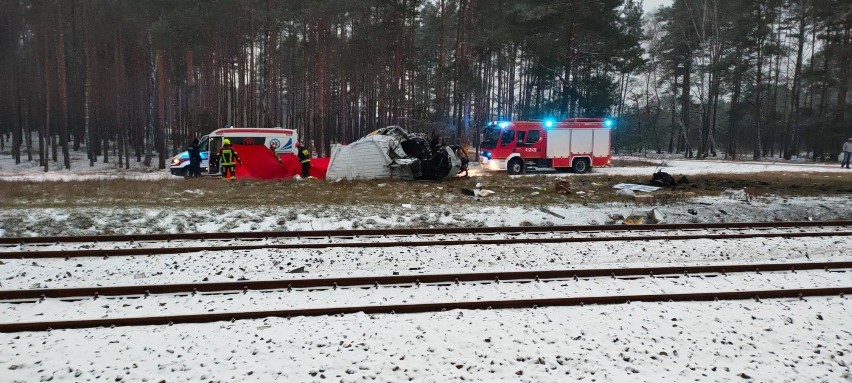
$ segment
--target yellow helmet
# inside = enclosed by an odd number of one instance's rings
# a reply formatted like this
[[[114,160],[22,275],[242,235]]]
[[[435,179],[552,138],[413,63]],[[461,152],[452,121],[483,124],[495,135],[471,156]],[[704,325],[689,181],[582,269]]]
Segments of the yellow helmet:
[[[223,141],[225,145],[230,145],[231,143],[230,139],[226,139],[228,138],[224,139],[224,141]]]

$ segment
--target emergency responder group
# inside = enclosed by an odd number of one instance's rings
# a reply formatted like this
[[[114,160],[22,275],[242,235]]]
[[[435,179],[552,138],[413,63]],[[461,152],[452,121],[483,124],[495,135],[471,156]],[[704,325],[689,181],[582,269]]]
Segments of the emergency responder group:
[[[241,160],[237,152],[232,146],[230,139],[226,138],[223,141],[223,146],[219,149],[218,154],[219,165],[222,176],[228,180],[236,179],[236,164],[243,165]],[[187,151],[189,155],[190,163],[186,174],[187,178],[194,177],[199,177],[201,174],[201,157],[199,141],[197,137],[187,146]],[[310,151],[297,141],[296,145],[298,158],[301,164],[301,178],[307,178],[310,174],[310,162],[311,158]],[[269,148],[278,161],[280,167],[284,165],[277,153],[278,143],[272,142]]]

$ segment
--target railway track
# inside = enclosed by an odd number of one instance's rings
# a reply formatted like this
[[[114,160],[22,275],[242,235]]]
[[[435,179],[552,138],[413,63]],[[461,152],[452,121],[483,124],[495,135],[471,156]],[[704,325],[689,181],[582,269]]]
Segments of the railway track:
[[[229,293],[249,290],[270,291],[297,289],[309,289],[366,288],[389,285],[393,286],[429,284],[520,282],[559,280],[602,277],[657,277],[759,272],[821,270],[844,272],[852,268],[851,262],[772,263],[756,264],[623,268],[448,274],[280,280],[274,281],[248,281],[213,283],[50,289],[18,290],[0,291],[0,299],[10,303],[22,303],[49,298],[76,300],[112,296],[128,297],[162,294]],[[553,298],[407,304],[396,304],[259,311],[229,312],[155,316],[10,323],[0,323],[0,332],[42,331],[53,329],[65,329],[124,326],[166,325],[184,323],[199,323],[272,317],[313,316],[348,314],[362,312],[367,314],[418,313],[460,309],[510,309],[552,306],[572,306],[588,304],[617,304],[637,301],[648,302],[725,300],[783,298],[796,298],[850,294],[852,287],[832,287],[777,290],[759,290],[666,294],[618,295]]]
[[[322,230],[300,231],[221,232],[207,233],[140,234],[128,235],[103,235],[16,237],[0,237],[0,245],[46,244],[116,242],[194,240],[249,239],[303,238],[312,237],[403,236],[460,234],[517,233],[556,233],[589,231],[600,232],[683,230],[721,229],[831,227],[852,226],[852,219],[831,221],[748,222],[667,224],[659,224],[635,226],[627,225],[578,225],[542,226],[473,227],[421,228],[389,229]]]
[[[195,240],[208,234],[213,239],[231,238],[260,240],[274,238],[303,238],[307,240],[338,239],[324,242],[266,243],[215,246],[209,245],[99,249],[16,251],[0,251],[0,259],[21,259],[146,256],[213,251],[239,251],[265,249],[293,250],[299,249],[346,248],[418,247],[474,245],[493,245],[635,241],[715,239],[776,238],[790,238],[850,236],[852,231],[835,231],[839,228],[852,226],[852,221],[817,222],[730,223],[628,226],[623,225],[599,226],[518,227],[372,230],[311,231],[295,232],[183,234],[139,236],[99,236],[87,237],[95,241],[107,239],[112,242],[144,240],[149,241]],[[446,239],[438,236],[451,234],[480,235],[489,234],[536,234],[539,236],[524,238],[492,238]],[[683,234],[665,233],[699,230],[729,230],[760,229],[760,232],[742,233],[715,233]],[[40,242],[23,242],[28,243],[80,243],[85,237],[55,237],[56,241],[43,237]],[[769,232],[765,230],[779,229],[813,228],[816,227],[833,228],[833,231]],[[568,237],[558,235],[572,233],[618,233],[637,232],[633,235],[616,235]],[[390,239],[379,241],[350,241],[355,238],[378,236]],[[407,236],[418,238],[414,240],[391,239],[391,236]],[[436,239],[420,240],[419,236],[440,237]],[[661,232],[666,234],[648,234]]]
[[[80,298],[86,297],[145,296],[153,294],[173,294],[218,293],[241,291],[267,291],[297,289],[332,289],[348,287],[369,287],[395,285],[446,284],[452,283],[530,281],[609,277],[661,277],[675,275],[715,274],[817,270],[838,270],[852,269],[852,261],[838,262],[768,263],[689,266],[671,266],[626,268],[580,269],[446,274],[435,274],[353,277],[309,279],[305,278],[258,281],[213,282],[178,284],[67,288],[0,290],[0,301]]]
[[[273,317],[307,317],[337,315],[358,313],[371,314],[398,314],[436,312],[459,309],[466,310],[519,309],[558,306],[602,305],[623,304],[634,302],[687,302],[733,300],[799,298],[825,296],[843,296],[852,292],[852,287],[834,287],[826,288],[734,291],[695,293],[597,296],[531,299],[432,303],[357,306],[301,309],[193,314],[161,316],[113,318],[33,322],[5,323],[0,324],[0,332],[4,333],[108,327],[167,325],[258,319]]]

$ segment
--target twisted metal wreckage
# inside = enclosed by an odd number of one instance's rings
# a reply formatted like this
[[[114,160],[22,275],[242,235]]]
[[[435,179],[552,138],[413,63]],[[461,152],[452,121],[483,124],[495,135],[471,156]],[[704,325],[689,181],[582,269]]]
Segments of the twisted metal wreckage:
[[[348,145],[337,144],[332,147],[331,157],[326,178],[330,180],[347,179],[345,180],[392,178],[411,180],[441,180],[449,178],[467,170],[468,161],[466,152],[459,146],[439,143],[438,137],[433,134],[430,139],[424,133],[410,133],[399,126],[391,126],[375,131]]]

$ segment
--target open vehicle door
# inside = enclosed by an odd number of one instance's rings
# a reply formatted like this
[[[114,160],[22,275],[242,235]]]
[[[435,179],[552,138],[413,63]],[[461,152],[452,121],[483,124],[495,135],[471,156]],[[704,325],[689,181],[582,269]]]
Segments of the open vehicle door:
[[[220,170],[219,161],[219,151],[222,146],[223,137],[210,137],[209,140],[208,170],[208,174],[219,174]]]

